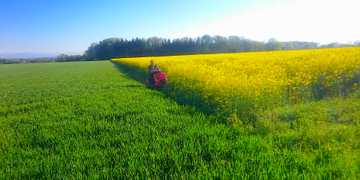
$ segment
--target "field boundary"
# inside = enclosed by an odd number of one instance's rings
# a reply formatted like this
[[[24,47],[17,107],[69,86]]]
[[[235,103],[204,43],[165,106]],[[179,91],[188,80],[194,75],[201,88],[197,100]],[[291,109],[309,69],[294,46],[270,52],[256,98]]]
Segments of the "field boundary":
[[[181,88],[172,86],[170,81],[164,88],[158,89],[154,89],[162,93],[168,98],[175,100],[178,104],[183,105],[190,106],[198,111],[203,113],[208,116],[216,116],[217,122],[223,117],[219,112],[217,112],[218,107],[214,104],[207,103],[203,100],[201,96],[195,92]],[[147,79],[148,75],[146,71],[140,68],[126,64],[116,61],[111,60],[114,67],[120,72],[124,74],[130,78],[135,80],[143,84],[149,88],[151,88],[147,86]],[[191,93],[191,96],[187,95]]]

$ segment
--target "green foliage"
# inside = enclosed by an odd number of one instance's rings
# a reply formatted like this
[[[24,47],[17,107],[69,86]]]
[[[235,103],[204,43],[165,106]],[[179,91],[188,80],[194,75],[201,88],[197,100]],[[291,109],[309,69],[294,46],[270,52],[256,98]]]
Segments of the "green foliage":
[[[156,37],[127,39],[117,38],[108,38],[96,43],[90,45],[84,55],[86,57],[93,60],[96,59],[108,59],[118,57],[137,57],[142,56],[165,55],[175,55],[184,54],[205,53],[232,52],[275,50],[304,49],[317,48],[319,47],[318,43],[310,42],[291,41],[289,42],[280,42],[272,39],[267,42],[256,41],[236,36],[231,36],[227,37],[203,35],[203,36],[195,38],[184,37],[171,40],[169,39]],[[82,59],[84,57],[69,57],[72,58]],[[64,59],[59,56],[59,60]]]
[[[280,108],[258,115],[257,121],[250,127],[234,114],[229,121],[230,126],[210,120],[215,117],[205,114],[192,107],[178,104],[165,96],[160,92],[148,89],[142,84],[127,77],[109,62],[76,62],[66,63],[0,65],[0,179],[30,179],[129,178],[196,178],[277,179],[325,179],[346,178],[359,179],[360,155],[359,113],[360,103],[357,96],[345,99],[324,100],[320,102]]]

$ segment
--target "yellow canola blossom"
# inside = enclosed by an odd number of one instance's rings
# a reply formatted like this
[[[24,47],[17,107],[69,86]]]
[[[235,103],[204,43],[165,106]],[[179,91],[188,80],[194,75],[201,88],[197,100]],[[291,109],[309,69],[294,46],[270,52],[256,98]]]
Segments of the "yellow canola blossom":
[[[180,89],[185,89],[189,92],[193,92],[200,95],[206,103],[215,103],[222,109],[226,108],[230,111],[235,111],[242,110],[242,101],[246,101],[256,108],[266,109],[270,107],[287,104],[292,104],[332,96],[343,96],[348,94],[352,88],[358,85],[360,81],[360,48],[356,47],[352,48],[323,49],[282,51],[239,53],[213,54],[172,56],[156,57],[122,58],[112,60],[116,62],[145,70],[152,59],[168,74],[170,86]]]

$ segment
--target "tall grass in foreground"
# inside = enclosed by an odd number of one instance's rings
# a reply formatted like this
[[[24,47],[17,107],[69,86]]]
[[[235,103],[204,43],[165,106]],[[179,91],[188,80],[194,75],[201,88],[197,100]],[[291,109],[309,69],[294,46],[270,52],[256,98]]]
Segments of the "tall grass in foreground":
[[[235,118],[240,118],[246,121],[253,121],[256,117],[257,112],[285,105],[290,105],[319,100],[329,97],[344,97],[354,91],[359,90],[360,78],[360,48],[340,48],[338,49],[326,49],[283,51],[222,54],[178,56],[156,57],[126,58],[114,59],[113,61],[129,67],[138,68],[145,70],[151,59],[155,60],[156,63],[168,73],[170,81],[168,94],[177,98],[184,99],[192,104],[197,104],[202,103],[210,109],[222,114],[232,115]]]

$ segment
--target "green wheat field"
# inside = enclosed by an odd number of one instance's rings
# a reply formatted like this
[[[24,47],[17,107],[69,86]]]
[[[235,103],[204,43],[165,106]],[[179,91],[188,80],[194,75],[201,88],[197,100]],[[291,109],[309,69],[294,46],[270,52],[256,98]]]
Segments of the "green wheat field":
[[[118,64],[108,61],[49,63],[0,65],[0,179],[70,179],[87,178],[92,179],[131,178],[135,176],[141,178],[187,179],[191,178],[283,179],[360,179],[360,92],[355,92],[346,97],[337,97],[276,108],[258,115],[257,120],[258,124],[233,126],[218,121],[218,116],[204,112],[193,106],[177,102],[165,93],[147,88],[144,84],[131,78]],[[272,126],[266,123],[277,124]]]

